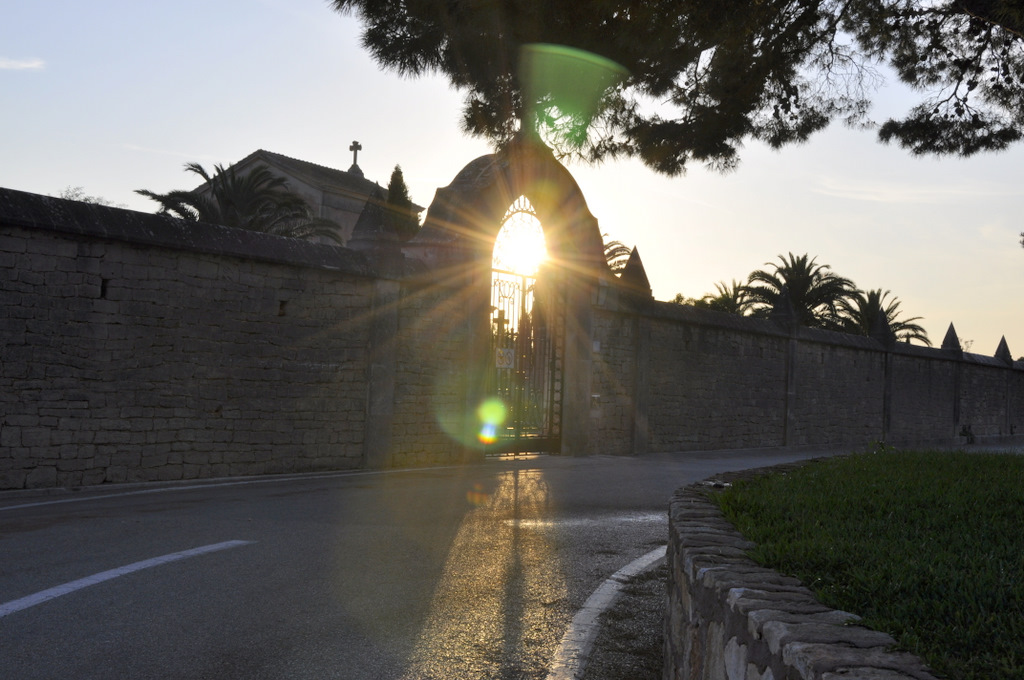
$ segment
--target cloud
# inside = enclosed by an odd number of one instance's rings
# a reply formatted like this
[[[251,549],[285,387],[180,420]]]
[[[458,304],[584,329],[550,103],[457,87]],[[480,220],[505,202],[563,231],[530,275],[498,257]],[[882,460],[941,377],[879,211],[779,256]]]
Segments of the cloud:
[[[45,68],[45,61],[39,58],[17,59],[12,59],[4,57],[0,57],[0,70],[41,70]]]
[[[892,182],[844,180],[826,177],[818,180],[814,192],[828,196],[870,202],[913,204],[930,204],[955,202],[961,199],[992,198],[1021,195],[1020,189],[996,184],[986,185],[979,184],[954,186],[946,185],[926,185]]]

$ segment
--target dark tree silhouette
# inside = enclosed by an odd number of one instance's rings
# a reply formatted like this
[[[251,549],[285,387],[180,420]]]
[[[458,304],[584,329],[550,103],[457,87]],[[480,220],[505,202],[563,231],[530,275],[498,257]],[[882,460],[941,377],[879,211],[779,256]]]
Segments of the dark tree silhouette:
[[[928,346],[932,344],[923,327],[916,323],[922,317],[914,317],[906,319],[899,319],[901,302],[887,290],[876,289],[867,291],[856,291],[839,303],[840,322],[842,329],[848,332],[861,335],[870,335],[881,314],[898,340],[908,343],[915,339]]]
[[[798,320],[804,326],[837,330],[841,328],[839,312],[843,303],[855,293],[853,282],[832,272],[828,265],[818,265],[815,258],[811,258],[806,254],[798,257],[789,252],[788,257],[779,256],[780,263],[766,263],[772,270],[756,270],[750,274],[746,288],[749,302],[755,315],[767,317],[779,302],[782,291],[786,292]]]
[[[206,190],[175,190],[161,195],[141,188],[135,192],[160,203],[158,214],[167,214],[190,221],[197,221],[297,238],[325,237],[341,243],[336,224],[313,216],[309,205],[301,196],[288,190],[287,180],[274,175],[265,165],[258,165],[248,173],[240,174],[233,169],[215,165],[213,175],[209,174],[199,163],[187,163],[184,168],[204,179]]]
[[[700,298],[688,298],[680,293],[673,298],[672,303],[683,304],[705,309],[709,309],[739,315],[745,315],[752,310],[752,304],[746,286],[733,279],[730,285],[723,281],[715,284],[716,292],[706,294]]]
[[[751,310],[751,303],[746,286],[733,279],[729,285],[723,281],[715,284],[716,292],[712,294],[707,294],[702,297],[697,306],[705,306],[710,309],[738,315],[745,315]]]
[[[402,240],[409,240],[416,234],[419,229],[418,213],[414,208],[404,177],[401,167],[396,165],[391,175],[387,189],[388,190],[387,203],[390,218],[394,220],[395,231]]]
[[[616,240],[606,240],[604,246],[604,252],[605,258],[611,270],[615,273],[619,273],[624,269],[632,251],[632,249],[628,247],[620,241]],[[609,235],[606,233],[601,236],[606,239]]]
[[[410,76],[439,72],[465,94],[464,129],[502,143],[534,124],[525,113],[562,94],[528,81],[518,66],[523,45],[554,44],[592,53],[626,68],[629,77],[597,93],[601,103],[590,118],[590,134],[572,152],[591,160],[622,155],[636,156],[660,173],[679,174],[692,160],[728,170],[738,163],[738,149],[746,139],[760,139],[774,147],[804,140],[834,120],[865,124],[872,92],[880,80],[874,66],[885,63],[921,94],[917,104],[901,118],[886,121],[879,130],[881,140],[897,142],[914,153],[962,154],[1001,149],[1021,138],[1024,127],[1024,0],[662,0],[418,0],[331,0],[335,9],[356,14],[364,24],[362,43],[382,66]],[[576,88],[577,80],[569,76],[561,84]]]
[[[115,204],[104,197],[85,194],[84,186],[71,186],[69,185],[60,191],[57,197],[62,199],[83,202],[97,205],[121,208],[127,208],[126,204]]]

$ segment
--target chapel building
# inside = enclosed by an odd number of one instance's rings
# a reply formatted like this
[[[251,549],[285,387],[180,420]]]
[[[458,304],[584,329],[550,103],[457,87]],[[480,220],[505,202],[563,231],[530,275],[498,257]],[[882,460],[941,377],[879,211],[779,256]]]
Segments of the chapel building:
[[[315,216],[332,222],[337,225],[342,244],[348,245],[360,216],[371,200],[379,201],[387,199],[387,189],[376,182],[366,178],[354,159],[352,166],[346,171],[332,168],[265,150],[259,149],[231,166],[234,171],[240,175],[246,174],[259,165],[265,165],[275,175],[285,178],[288,182],[288,189],[305,198]],[[413,211],[422,213],[423,207],[413,204]],[[334,243],[326,239],[316,239],[329,243]]]

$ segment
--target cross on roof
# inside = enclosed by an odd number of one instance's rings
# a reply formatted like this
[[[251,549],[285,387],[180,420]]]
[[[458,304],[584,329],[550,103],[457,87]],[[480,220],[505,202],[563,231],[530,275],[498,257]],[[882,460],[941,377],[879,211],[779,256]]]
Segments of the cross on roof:
[[[361,144],[357,141],[353,141],[349,148],[349,150],[353,152],[353,165],[357,165],[357,156],[359,151],[363,148]]]

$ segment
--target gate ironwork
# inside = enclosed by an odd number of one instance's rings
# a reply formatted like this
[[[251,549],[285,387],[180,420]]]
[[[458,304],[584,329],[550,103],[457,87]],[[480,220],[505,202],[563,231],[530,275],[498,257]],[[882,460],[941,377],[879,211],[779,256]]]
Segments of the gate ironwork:
[[[494,268],[492,275],[491,308],[491,355],[493,364],[489,392],[504,404],[507,417],[494,433],[492,443],[487,444],[486,453],[493,454],[539,452],[558,453],[561,443],[562,366],[564,349],[564,302],[561,290],[551,274],[533,277]]]

